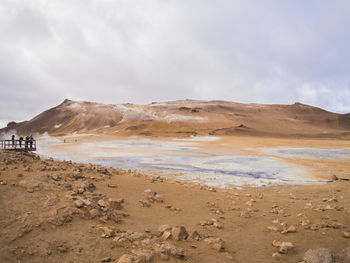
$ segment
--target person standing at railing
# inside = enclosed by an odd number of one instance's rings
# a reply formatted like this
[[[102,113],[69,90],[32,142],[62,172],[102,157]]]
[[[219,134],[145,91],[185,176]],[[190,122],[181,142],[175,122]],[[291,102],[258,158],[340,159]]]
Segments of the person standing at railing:
[[[15,147],[15,135],[12,135],[12,140],[11,138],[12,142],[12,147]]]
[[[30,146],[31,149],[33,145],[33,137],[32,134],[29,138]]]
[[[22,145],[23,137],[21,136],[19,139],[19,146],[21,149]]]
[[[24,136],[25,146],[26,150],[28,147],[29,138],[26,134],[26,136]]]

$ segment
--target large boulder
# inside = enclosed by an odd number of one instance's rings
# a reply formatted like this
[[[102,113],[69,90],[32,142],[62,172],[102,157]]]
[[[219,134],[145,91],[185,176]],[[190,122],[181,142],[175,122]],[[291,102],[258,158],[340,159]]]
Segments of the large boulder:
[[[333,257],[331,251],[327,248],[320,248],[318,249],[310,249],[304,254],[303,259],[306,263],[333,263]]]
[[[344,263],[350,262],[350,247],[347,248],[343,250],[338,254],[334,256],[334,258],[335,262]]]

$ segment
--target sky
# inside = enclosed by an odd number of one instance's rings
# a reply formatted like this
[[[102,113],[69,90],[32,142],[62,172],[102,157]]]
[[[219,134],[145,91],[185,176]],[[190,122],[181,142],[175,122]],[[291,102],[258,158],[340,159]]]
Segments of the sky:
[[[344,0],[182,0],[0,0],[0,127],[8,122],[28,120],[45,110],[61,103],[65,98],[115,104],[128,102],[146,104],[156,101],[165,101],[182,99],[221,100],[249,103],[288,104],[299,102],[323,108],[330,111],[341,113],[350,113],[350,1]]]

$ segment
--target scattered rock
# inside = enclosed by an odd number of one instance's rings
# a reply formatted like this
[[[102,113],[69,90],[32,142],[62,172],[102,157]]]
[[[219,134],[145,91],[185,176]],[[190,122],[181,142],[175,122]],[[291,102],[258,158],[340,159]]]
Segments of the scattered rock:
[[[158,248],[156,248],[156,250],[160,255],[162,259],[168,259],[169,257],[169,255],[171,255],[177,258],[184,259],[186,258],[187,252],[185,249],[178,247],[169,243],[166,242],[163,244]]]
[[[135,256],[127,254],[125,254],[121,256],[117,262],[118,263],[138,263],[140,262],[138,258]]]
[[[112,258],[108,257],[104,258],[101,260],[101,263],[106,263],[114,261]]]
[[[206,226],[213,225],[214,224],[214,220],[210,219],[212,220],[206,220],[200,221],[200,225],[202,226]]]
[[[173,239],[177,241],[181,240],[185,240],[188,236],[188,232],[186,230],[184,226],[174,226],[176,227],[172,227],[171,233],[173,237]]]
[[[0,180],[0,185],[7,185],[7,181],[5,180]]]
[[[171,231],[167,230],[165,231],[164,231],[161,238],[163,239],[161,240],[167,240],[171,238],[172,236],[172,235]]]
[[[56,250],[61,253],[66,253],[70,250],[69,249],[66,245],[60,245],[56,247]]]
[[[192,240],[199,241],[201,237],[199,233],[198,234],[197,230],[193,230],[193,232],[192,230],[187,238],[187,240]]]
[[[171,226],[164,224],[166,225],[161,225],[158,229],[158,230],[162,235],[164,231],[170,230],[173,228]]]
[[[285,229],[281,232],[282,234],[293,233],[297,232],[297,230],[295,226],[292,225],[290,226],[289,227]]]
[[[213,224],[216,228],[221,229],[224,227],[222,223],[220,222],[214,222],[214,224]]]
[[[291,242],[288,242],[275,240],[272,243],[272,245],[275,247],[279,247],[279,251],[278,252],[283,254],[287,254],[289,250],[290,250],[295,247],[294,246]]]
[[[350,238],[350,232],[346,231],[343,233],[343,237],[346,238]]]
[[[87,180],[83,182],[82,183],[81,185],[83,189],[89,191],[89,192],[93,192],[96,188],[96,186],[89,180]]]
[[[124,199],[120,198],[122,199],[108,199],[109,206],[113,208],[114,209],[121,210],[123,208],[122,204],[124,203]]]
[[[140,203],[142,207],[150,207],[151,205],[152,204],[148,201],[143,200],[139,200],[139,204]]]
[[[102,199],[101,199],[97,202],[100,207],[107,207],[108,206],[106,202]]]
[[[155,255],[153,251],[148,249],[135,249],[131,251],[134,255],[135,254],[140,262],[149,262],[154,258],[154,254]]]
[[[112,188],[117,188],[119,186],[112,184],[108,184],[107,187]]]
[[[155,194],[155,195],[151,197],[151,199],[157,202],[163,202],[164,201],[163,196],[159,194]]]
[[[337,176],[333,174],[331,177],[332,182],[333,181],[337,181],[338,179],[338,177]]]
[[[84,204],[85,203],[81,200],[79,199],[75,201],[74,204],[77,208],[82,208]]]
[[[153,191],[150,189],[146,189],[145,191],[144,189],[144,193],[147,195],[153,195]]]
[[[272,258],[277,259],[277,260],[282,258],[282,255],[280,253],[276,252],[272,254]]]
[[[208,243],[207,244],[212,246],[215,250],[219,251],[219,252],[224,250],[225,248],[225,243],[220,237],[216,238],[210,237],[212,238],[208,238],[204,239],[204,242]]]
[[[100,227],[100,228],[102,231],[101,237],[106,238],[110,238],[115,236],[115,230],[113,228],[109,227]]]
[[[55,174],[51,175],[48,176],[55,181],[60,181],[61,179],[61,177],[59,175]]]
[[[100,214],[100,212],[96,209],[91,209],[89,212],[89,213],[92,219],[93,218],[98,217]]]

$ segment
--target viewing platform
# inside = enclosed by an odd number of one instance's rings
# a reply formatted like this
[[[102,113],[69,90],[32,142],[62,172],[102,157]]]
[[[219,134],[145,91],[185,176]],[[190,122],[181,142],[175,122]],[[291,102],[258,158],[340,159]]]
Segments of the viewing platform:
[[[26,142],[25,140],[0,140],[0,149],[2,149],[8,151],[29,152],[36,151],[36,140],[31,140]]]

